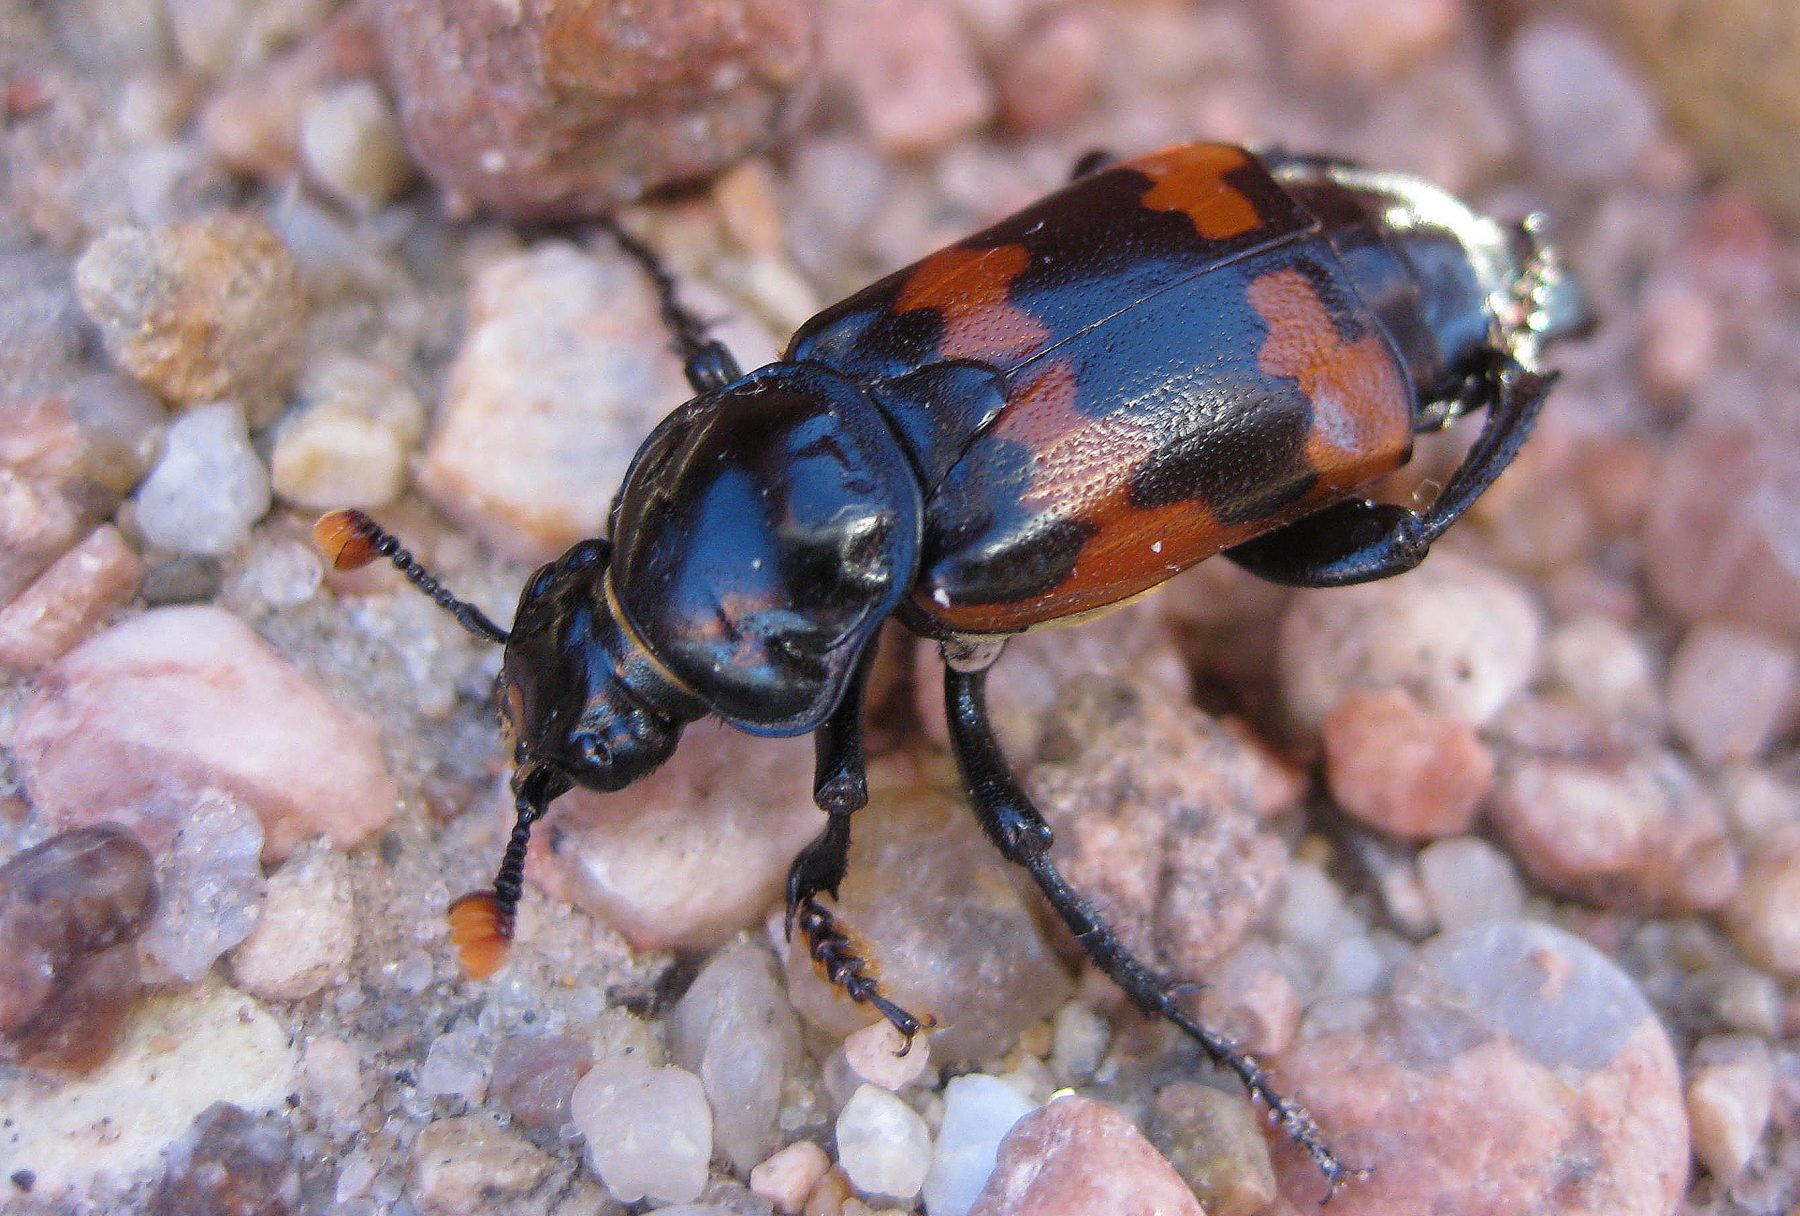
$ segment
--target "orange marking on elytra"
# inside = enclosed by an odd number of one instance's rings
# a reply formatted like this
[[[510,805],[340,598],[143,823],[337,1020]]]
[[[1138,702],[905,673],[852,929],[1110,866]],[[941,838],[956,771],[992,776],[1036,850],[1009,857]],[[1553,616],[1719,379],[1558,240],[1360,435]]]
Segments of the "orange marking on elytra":
[[[1321,482],[1309,498],[1340,495],[1401,465],[1411,450],[1411,402],[1398,365],[1380,338],[1372,331],[1351,342],[1345,342],[1311,279],[1296,269],[1283,269],[1259,277],[1248,286],[1248,299],[1270,329],[1259,353],[1259,367],[1268,374],[1296,379],[1313,407],[1313,425],[1306,444],[1306,454]]]
[[[1008,409],[994,425],[994,437],[1019,444],[1032,454],[1031,482],[1021,499],[1026,509],[1048,520],[1075,519],[1095,528],[1066,576],[1054,588],[1024,604],[935,604],[921,597],[919,607],[955,628],[972,632],[1002,631],[1097,610],[1149,590],[1182,569],[1262,529],[1257,524],[1223,525],[1205,503],[1194,498],[1151,507],[1136,506],[1130,498],[1133,473],[1156,451],[1157,438],[1144,424],[1118,412],[1095,418],[1079,409],[1074,371],[1066,360],[1053,360],[1012,394]]]
[[[1147,209],[1187,213],[1200,237],[1210,240],[1227,240],[1249,233],[1264,222],[1253,200],[1225,180],[1224,175],[1247,164],[1247,156],[1241,148],[1216,144],[1192,144],[1175,147],[1132,160],[1126,166],[1151,178],[1155,184],[1140,200]]]
[[[1011,244],[990,248],[953,246],[927,258],[916,267],[903,286],[894,305],[896,313],[930,307],[943,316],[942,357],[948,359],[1021,360],[1041,351],[1050,343],[1051,331],[1041,320],[1015,304],[1009,297],[1011,284],[1029,263],[1030,253],[1024,245]]]

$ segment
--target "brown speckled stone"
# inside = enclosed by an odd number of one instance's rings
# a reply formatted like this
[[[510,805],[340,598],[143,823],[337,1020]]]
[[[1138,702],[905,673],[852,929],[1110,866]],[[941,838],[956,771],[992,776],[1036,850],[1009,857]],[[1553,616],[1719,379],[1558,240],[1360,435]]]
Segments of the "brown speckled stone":
[[[247,213],[227,213],[150,229],[127,227],[111,229],[91,244],[76,267],[76,284],[83,308],[102,332],[108,351],[119,365],[173,404],[189,406],[229,399],[241,401],[255,421],[268,421],[299,365],[306,299],[296,263],[279,236],[261,217]]]
[[[1055,758],[1031,770],[1029,788],[1057,835],[1053,855],[1074,887],[1093,902],[1127,945],[1152,965],[1188,979],[1198,977],[1236,942],[1273,895],[1286,868],[1287,852],[1279,838],[1261,828],[1258,789],[1275,762],[1255,744],[1236,737],[1197,709],[1170,706],[1124,689],[1088,684],[1090,695],[1067,697],[1053,721],[1045,747]]]

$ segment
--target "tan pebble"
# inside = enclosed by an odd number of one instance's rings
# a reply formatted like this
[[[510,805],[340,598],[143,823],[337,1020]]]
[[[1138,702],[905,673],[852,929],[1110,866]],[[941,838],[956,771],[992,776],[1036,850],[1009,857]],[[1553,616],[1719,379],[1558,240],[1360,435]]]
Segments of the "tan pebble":
[[[799,1141],[785,1147],[751,1170],[749,1177],[750,1188],[757,1195],[770,1201],[782,1212],[792,1216],[802,1211],[808,1198],[815,1190],[830,1168],[830,1161],[824,1150],[813,1141]]]
[[[341,979],[353,955],[356,938],[355,904],[347,859],[322,841],[292,856],[269,877],[260,917],[251,935],[230,954],[233,977],[241,988],[267,1000],[297,1000]]]
[[[555,1165],[553,1159],[518,1135],[497,1126],[489,1116],[476,1114],[431,1122],[420,1131],[412,1146],[414,1194],[426,1210],[446,1216],[476,1216],[493,1211],[496,1202],[526,1193],[544,1179]]]

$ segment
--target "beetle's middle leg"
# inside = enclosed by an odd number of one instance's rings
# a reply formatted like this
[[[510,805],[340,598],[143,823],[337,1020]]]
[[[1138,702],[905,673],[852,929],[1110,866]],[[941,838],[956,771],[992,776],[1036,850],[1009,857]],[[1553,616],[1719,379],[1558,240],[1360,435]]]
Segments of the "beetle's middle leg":
[[[787,892],[786,928],[790,936],[796,924],[807,941],[810,955],[830,983],[843,989],[852,1000],[872,1006],[900,1032],[908,1048],[921,1027],[921,1020],[895,1004],[880,989],[879,981],[869,974],[870,962],[854,936],[817,897],[826,893],[836,899],[848,866],[851,815],[867,804],[868,796],[861,714],[867,680],[877,646],[871,642],[855,671],[838,707],[816,733],[815,803],[829,816],[825,830],[797,856],[790,870]]]
[[[1481,434],[1429,508],[1420,513],[1400,505],[1359,500],[1343,501],[1226,551],[1227,556],[1257,576],[1284,585],[1308,587],[1342,586],[1390,577],[1416,567],[1428,553],[1430,545],[1462,515],[1512,461],[1532,429],[1555,376],[1527,371],[1511,362],[1491,374],[1491,401]]]
[[[1262,1100],[1281,1129],[1309,1155],[1332,1189],[1363,1172],[1344,1165],[1332,1151],[1308,1111],[1277,1092],[1264,1069],[1229,1038],[1201,1023],[1183,1009],[1176,996],[1183,986],[1149,968],[1131,953],[1090,902],[1074,890],[1049,858],[1053,832],[1009,768],[989,722],[985,701],[986,670],[964,671],[946,667],[946,708],[953,748],[971,804],[984,831],[1008,859],[1026,868],[1091,959],[1145,1012],[1167,1018],[1196,1040],[1215,1062],[1230,1069],[1253,1095]]]
[[[736,381],[742,374],[740,366],[723,343],[708,337],[706,322],[680,302],[674,277],[654,251],[610,218],[600,222],[625,253],[636,261],[655,285],[659,297],[661,313],[683,358],[686,377],[696,393],[703,393]]]

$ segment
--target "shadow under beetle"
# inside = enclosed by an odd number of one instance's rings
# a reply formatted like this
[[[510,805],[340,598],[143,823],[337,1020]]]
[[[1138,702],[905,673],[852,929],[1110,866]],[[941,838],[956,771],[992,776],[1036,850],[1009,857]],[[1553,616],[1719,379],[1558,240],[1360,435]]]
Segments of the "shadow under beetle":
[[[1006,764],[985,711],[985,674],[1010,634],[1119,605],[1219,551],[1266,580],[1308,588],[1351,584],[1406,572],[1514,459],[1554,379],[1539,366],[1542,345],[1583,326],[1584,304],[1531,219],[1503,225],[1423,180],[1334,160],[1192,143],[1121,162],[1087,161],[1058,193],[831,306],[799,329],[781,361],[746,374],[677,299],[673,281],[650,251],[614,226],[613,235],[653,278],[696,397],[673,412],[639,449],[610,513],[610,538],[582,541],[529,580],[509,632],[442,589],[387,532],[356,511],[326,516],[318,536],[341,568],[386,556],[475,633],[505,645],[498,699],[513,749],[517,819],[493,888],[452,905],[452,931],[470,974],[492,973],[510,942],[529,828],[572,785],[619,791],[666,760],[687,723],[712,714],[753,735],[816,735],[815,797],[828,825],[792,864],[787,912],[830,982],[880,1011],[910,1041],[920,1023],[886,997],[827,906],[845,874],[852,814],[867,802],[859,711],[876,635],[889,617],[942,644],[950,738],[973,811],[994,846],[1029,873],[1094,961],[1145,1011],[1171,1019],[1243,1082],[1335,1187],[1349,1175],[1305,1110],[1277,1093],[1258,1064],[1182,1008],[1179,986],[1138,961],[1050,860],[1051,830]],[[1408,460],[1414,436],[1485,406],[1484,429],[1432,504],[1422,511],[1362,499],[1356,490]]]

